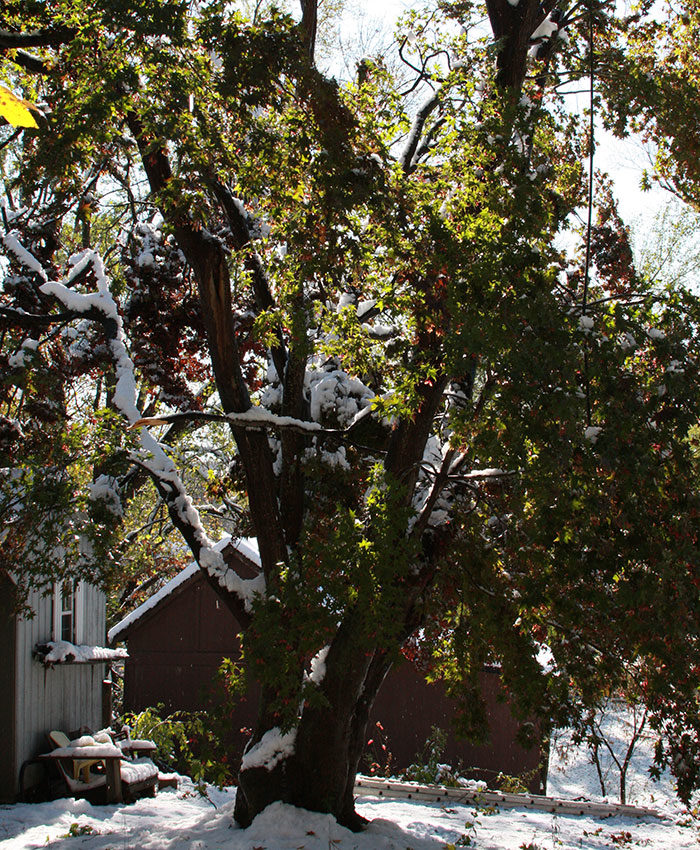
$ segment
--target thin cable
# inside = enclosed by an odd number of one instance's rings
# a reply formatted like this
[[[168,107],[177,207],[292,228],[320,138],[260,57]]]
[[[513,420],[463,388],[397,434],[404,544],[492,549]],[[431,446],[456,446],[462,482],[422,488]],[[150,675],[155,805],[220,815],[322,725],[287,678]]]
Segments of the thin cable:
[[[593,6],[592,1],[590,6],[591,12],[589,20],[590,81],[589,136],[589,171],[588,204],[586,250],[582,307],[582,314],[586,311],[590,274],[590,268],[594,182],[594,157],[595,147],[594,124],[594,65],[593,42]]]
[[[594,159],[595,147],[594,124],[594,51],[593,4],[593,0],[591,0],[589,7],[589,63],[590,85],[589,124],[589,174],[586,249],[584,275],[583,295],[581,309],[581,315],[586,316],[588,293],[590,278],[590,270],[594,184]],[[588,370],[588,345],[584,350],[584,371],[586,402],[587,426],[591,426],[591,413],[590,384]]]

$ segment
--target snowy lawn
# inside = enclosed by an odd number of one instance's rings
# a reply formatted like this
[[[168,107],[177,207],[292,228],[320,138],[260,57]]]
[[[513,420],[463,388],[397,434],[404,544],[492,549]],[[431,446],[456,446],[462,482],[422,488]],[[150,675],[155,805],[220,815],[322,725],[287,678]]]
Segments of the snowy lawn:
[[[559,850],[648,847],[652,850],[697,850],[700,843],[700,823],[675,800],[669,779],[651,784],[647,774],[651,751],[650,741],[640,741],[627,776],[628,802],[656,807],[662,818],[566,816],[523,808],[497,809],[488,806],[430,803],[363,796],[358,799],[358,810],[372,822],[362,834],[354,834],[338,826],[332,818],[276,803],[260,815],[248,830],[238,830],[232,819],[235,790],[208,788],[204,797],[188,779],[182,778],[179,790],[162,790],[155,799],[143,799],[131,806],[93,806],[83,800],[63,799],[48,803],[0,806],[0,849],[15,850],[22,848],[58,848],[66,850],[262,850],[443,850],[451,845],[472,847],[481,850]],[[568,748],[562,735],[553,747],[548,780],[548,794],[564,798],[602,800],[599,782],[585,750]],[[623,714],[612,711],[601,728],[616,754],[624,753],[629,739],[629,723]],[[611,757],[601,761],[609,802],[617,802],[617,775]]]
[[[547,787],[547,792],[550,796],[619,802],[620,766],[623,762],[635,729],[640,725],[641,715],[612,702],[599,720],[597,731],[609,746],[614,756],[603,742],[599,748],[599,760],[605,793],[603,793],[596,769],[586,748],[572,746],[568,731],[560,731],[552,737]],[[653,736],[645,726],[634,748],[626,774],[626,795],[628,803],[645,806],[659,807],[676,806],[677,802],[673,785],[667,775],[657,782],[651,780],[648,769],[653,760]]]
[[[143,799],[130,806],[93,806],[82,800],[64,799],[42,804],[22,804],[0,807],[0,848],[60,848],[64,850],[130,850],[135,847],[144,850],[256,850],[307,850],[337,848],[344,850],[436,850],[461,841],[481,850],[555,850],[561,848],[649,847],[676,850],[698,847],[699,827],[693,819],[669,808],[664,819],[609,818],[559,816],[523,809],[492,811],[471,806],[361,797],[358,802],[359,811],[372,821],[366,831],[356,835],[338,826],[331,818],[276,803],[259,816],[248,830],[240,830],[231,822],[235,791],[208,789],[208,798],[202,797],[187,779],[179,790],[161,790],[156,799]]]

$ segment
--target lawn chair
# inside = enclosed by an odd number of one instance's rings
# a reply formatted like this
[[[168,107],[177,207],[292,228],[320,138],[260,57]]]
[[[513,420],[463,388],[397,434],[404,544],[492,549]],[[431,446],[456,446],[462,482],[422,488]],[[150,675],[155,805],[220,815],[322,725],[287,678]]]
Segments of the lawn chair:
[[[102,776],[104,785],[104,761],[100,759],[66,759],[66,762],[71,761],[72,782],[82,782],[83,785],[91,785],[91,768],[98,764],[102,769]],[[53,748],[67,747],[71,747],[71,742],[66,734],[59,730],[55,730],[48,733],[48,739]],[[58,764],[64,774],[67,773],[66,765],[63,761]],[[98,777],[93,775],[92,780]]]
[[[71,742],[65,734],[56,731],[49,734],[49,739],[54,748],[53,752],[39,758],[50,759],[56,764],[72,796],[94,798],[97,791],[111,803],[125,801],[130,802],[143,794],[156,795],[158,783],[158,769],[150,759],[138,759],[130,761],[122,761],[121,750],[115,746],[109,735],[104,731],[94,736],[84,736]],[[86,751],[92,746],[103,747],[102,758],[88,759]],[[78,750],[78,756],[71,756],[71,750]],[[104,786],[105,792],[100,791]]]
[[[158,769],[149,756],[153,755],[158,747],[153,741],[142,739],[131,739],[129,726],[125,726],[121,732],[111,733],[115,745],[119,747],[126,758],[121,764],[121,775],[125,799],[134,799],[136,795],[145,794],[155,797],[159,786],[159,776]]]
[[[158,768],[149,758],[138,758],[122,762],[120,768],[123,795],[126,802],[132,802],[140,796],[150,796],[154,798],[157,794],[159,781],[158,774]]]

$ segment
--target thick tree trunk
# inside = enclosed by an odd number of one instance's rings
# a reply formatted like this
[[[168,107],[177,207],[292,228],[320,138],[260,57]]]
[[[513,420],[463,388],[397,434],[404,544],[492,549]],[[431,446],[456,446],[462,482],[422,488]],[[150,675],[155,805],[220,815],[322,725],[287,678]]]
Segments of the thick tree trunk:
[[[269,770],[259,767],[241,770],[234,817],[241,826],[246,826],[268,805],[277,800],[311,810],[330,813],[343,825],[355,831],[363,827],[366,821],[355,811],[353,789],[360,759],[364,748],[369,714],[379,688],[391,665],[385,652],[367,652],[367,648],[352,639],[351,628],[347,627],[344,633],[342,627],[326,659],[326,675],[320,687],[325,698],[323,705],[305,706],[297,728],[294,754]],[[252,740],[258,741],[267,729],[259,728]]]

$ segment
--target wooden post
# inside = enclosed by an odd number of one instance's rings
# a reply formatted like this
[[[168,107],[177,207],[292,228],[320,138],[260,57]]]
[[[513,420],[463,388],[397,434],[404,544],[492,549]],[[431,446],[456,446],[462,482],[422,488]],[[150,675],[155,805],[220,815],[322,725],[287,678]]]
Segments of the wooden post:
[[[112,722],[113,700],[113,685],[111,667],[102,682],[102,709],[101,720],[102,728],[106,728],[110,727]]]
[[[120,769],[121,757],[111,757],[105,759],[106,783],[106,799],[107,803],[123,803],[123,798],[121,776]]]

